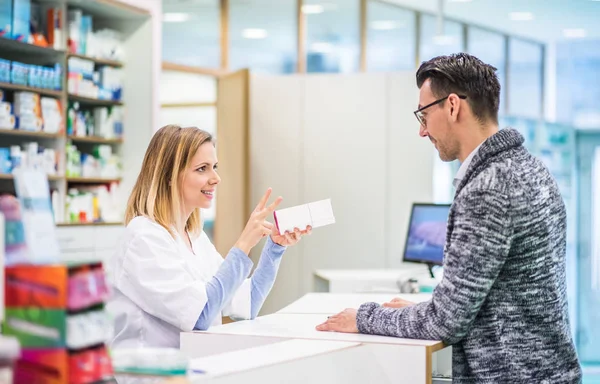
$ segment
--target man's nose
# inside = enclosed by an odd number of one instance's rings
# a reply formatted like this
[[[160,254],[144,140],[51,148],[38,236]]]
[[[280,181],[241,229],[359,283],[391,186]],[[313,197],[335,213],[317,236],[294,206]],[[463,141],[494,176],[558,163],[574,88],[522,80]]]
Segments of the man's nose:
[[[427,137],[428,135],[426,128],[421,124],[420,127],[419,131],[419,135],[422,137]]]

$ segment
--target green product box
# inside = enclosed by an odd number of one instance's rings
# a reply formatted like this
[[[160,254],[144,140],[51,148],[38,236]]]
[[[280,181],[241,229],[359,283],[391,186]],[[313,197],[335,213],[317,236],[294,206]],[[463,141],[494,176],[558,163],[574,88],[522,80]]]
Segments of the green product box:
[[[65,310],[40,308],[5,308],[5,318],[3,326],[3,333],[7,335],[14,336],[19,340],[21,347],[28,348],[62,348],[66,347],[66,334],[67,314]]]

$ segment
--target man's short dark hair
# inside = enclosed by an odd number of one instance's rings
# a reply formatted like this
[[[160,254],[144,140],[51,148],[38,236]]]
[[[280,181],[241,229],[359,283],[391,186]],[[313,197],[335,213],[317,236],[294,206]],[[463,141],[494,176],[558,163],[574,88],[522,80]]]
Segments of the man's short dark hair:
[[[424,82],[429,79],[433,95],[437,98],[441,98],[453,93],[467,96],[466,100],[470,106],[476,118],[481,122],[490,122],[498,123],[498,116],[500,93],[500,84],[496,72],[496,68],[483,62],[474,56],[464,53],[459,53],[446,56],[438,56],[422,63],[416,74],[417,85],[420,89]]]

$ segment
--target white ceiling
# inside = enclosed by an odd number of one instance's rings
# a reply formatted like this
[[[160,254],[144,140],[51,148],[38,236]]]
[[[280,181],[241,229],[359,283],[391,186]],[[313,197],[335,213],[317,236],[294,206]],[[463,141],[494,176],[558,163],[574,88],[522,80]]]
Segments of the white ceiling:
[[[524,37],[542,42],[551,42],[565,40],[563,29],[581,28],[586,32],[586,39],[600,39],[600,0],[443,0],[444,15],[449,18],[518,36]],[[247,9],[248,20],[241,23],[250,25],[263,18],[265,23],[270,20],[270,25],[274,22],[287,33],[290,27],[285,19],[273,18],[273,14],[277,14],[280,9],[290,10],[293,6],[290,0],[229,0],[232,10]],[[214,11],[218,12],[219,0],[163,0],[163,12],[189,12],[194,16],[188,23],[194,25],[190,29],[209,34],[213,33],[214,27],[205,28],[206,17],[215,18]],[[412,9],[437,14],[439,0],[369,0],[397,4]],[[344,2],[356,3],[360,0],[304,0],[304,4],[334,4],[339,12],[345,10]],[[512,21],[508,14],[512,12],[531,12],[534,16],[532,21]],[[239,14],[235,17],[239,20]]]
[[[596,39],[600,38],[600,0],[483,0],[459,1],[445,0],[443,6],[445,16],[461,21],[540,41],[549,42],[564,40],[563,29],[583,28],[588,38]],[[402,5],[416,10],[437,13],[439,0],[384,0],[387,2]],[[509,16],[510,12],[531,12],[534,20],[528,21],[511,21]]]

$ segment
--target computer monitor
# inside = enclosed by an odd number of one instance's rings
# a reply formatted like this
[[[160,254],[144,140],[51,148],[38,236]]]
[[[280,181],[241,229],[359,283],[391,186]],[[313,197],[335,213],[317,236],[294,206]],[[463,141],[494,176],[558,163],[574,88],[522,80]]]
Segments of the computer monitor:
[[[403,257],[403,261],[408,262],[413,262],[424,263],[428,265],[430,272],[433,278],[432,266],[439,266],[443,265],[444,247],[446,238],[447,222],[450,208],[450,204],[441,204],[413,203],[405,244]]]

